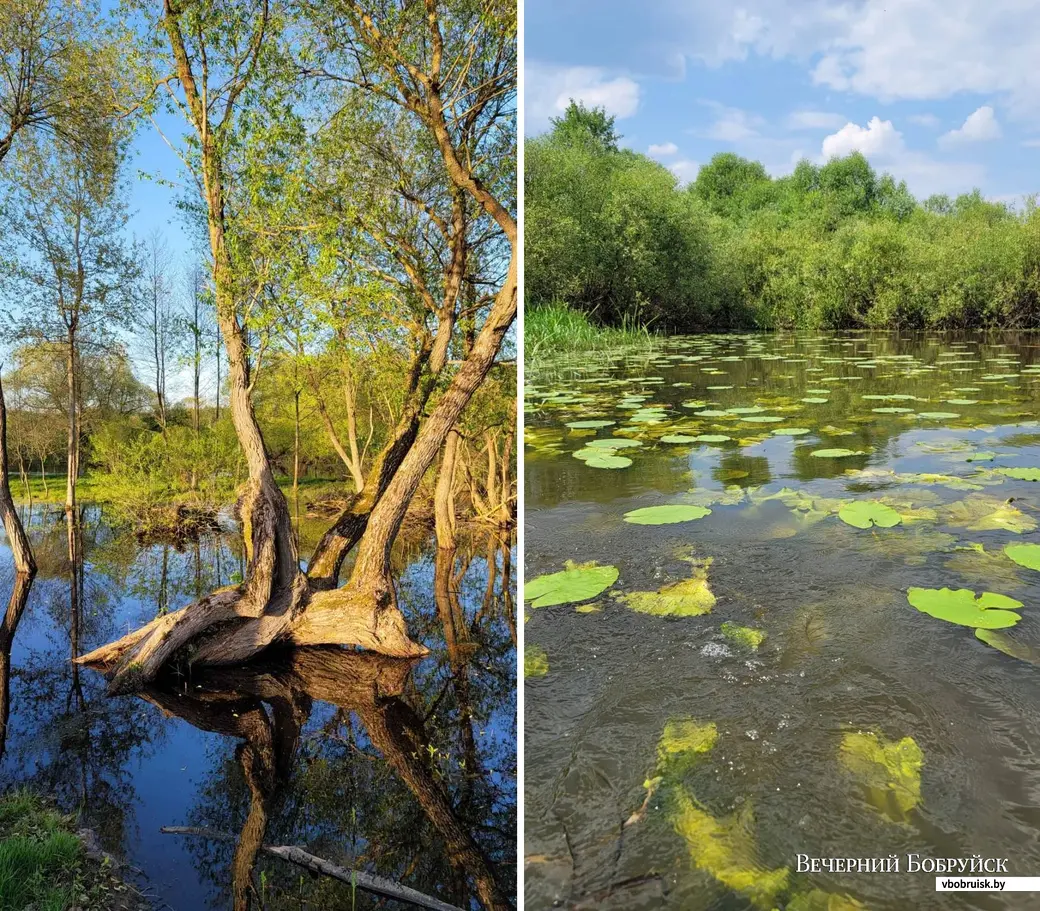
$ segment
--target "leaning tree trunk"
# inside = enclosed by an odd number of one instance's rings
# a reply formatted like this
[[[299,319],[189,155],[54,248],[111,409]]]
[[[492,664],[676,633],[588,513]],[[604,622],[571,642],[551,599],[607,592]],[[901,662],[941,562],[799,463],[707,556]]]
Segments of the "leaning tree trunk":
[[[36,572],[36,565],[32,550],[14,504],[9,485],[7,443],[7,416],[2,383],[0,379],[0,515],[13,555],[17,573],[31,575]]]
[[[357,557],[350,580],[345,589],[350,599],[374,599],[382,610],[396,610],[396,597],[390,571],[391,547],[402,523],[409,504],[420,483],[464,409],[490,370],[505,334],[515,317],[517,304],[517,258],[514,250],[505,283],[499,292],[490,313],[469,354],[423,427],[369,518],[366,531],[359,545]]]

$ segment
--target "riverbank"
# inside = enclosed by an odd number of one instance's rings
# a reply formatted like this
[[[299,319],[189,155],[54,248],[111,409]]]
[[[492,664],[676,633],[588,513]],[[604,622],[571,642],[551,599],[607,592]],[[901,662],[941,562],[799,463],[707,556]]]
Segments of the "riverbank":
[[[136,889],[121,878],[118,867],[109,855],[96,848],[89,830],[76,830],[74,817],[60,814],[31,792],[18,790],[0,797],[0,911],[21,911],[29,907],[43,911],[94,911],[144,911],[152,906]]]
[[[584,351],[596,351],[621,345],[638,345],[651,346],[654,336],[648,327],[629,323],[616,328],[594,324],[587,314],[576,310],[561,302],[548,304],[526,307],[524,327],[525,361],[528,367],[549,364],[556,356]]]

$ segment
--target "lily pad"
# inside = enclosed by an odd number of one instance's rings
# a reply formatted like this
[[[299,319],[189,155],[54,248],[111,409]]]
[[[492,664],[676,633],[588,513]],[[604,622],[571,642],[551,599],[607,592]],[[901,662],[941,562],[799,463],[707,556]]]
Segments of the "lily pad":
[[[732,437],[720,434],[702,434],[695,438],[697,442],[715,444],[730,442]]]
[[[1005,595],[989,592],[976,596],[974,591],[966,589],[936,589],[910,588],[907,593],[908,602],[919,611],[951,623],[975,628],[998,629],[1010,627],[1018,623],[1021,618],[1015,611],[1023,607],[1023,603]]]
[[[1026,568],[1040,571],[1040,544],[1025,543],[1025,544],[1006,545],[1004,549],[1005,554],[1015,563]]]
[[[856,501],[843,505],[839,510],[838,514],[840,519],[847,524],[857,528],[866,529],[873,527],[890,528],[902,523],[902,518],[898,512],[891,507],[876,501]]]
[[[609,438],[595,439],[591,440],[586,443],[586,449],[593,448],[609,449],[614,450],[624,448],[637,448],[643,445],[641,441],[620,437],[611,437]]]
[[[1010,468],[1000,468],[994,469],[994,473],[1003,475],[1014,479],[1033,482],[1040,481],[1040,468],[1032,467],[1014,467]]]
[[[794,427],[792,428],[780,428],[772,431],[773,434],[779,436],[800,436],[808,434],[812,432],[809,428]]]
[[[671,434],[660,437],[660,441],[663,443],[672,444],[686,444],[698,442],[698,437],[679,434]]]
[[[810,455],[816,458],[825,458],[829,459],[844,458],[865,455],[866,453],[861,450],[853,450],[841,448],[831,448],[829,449],[823,449],[812,451]]]
[[[614,455],[612,450],[598,451],[594,449],[585,449],[575,453],[575,457],[581,459],[588,467],[602,469],[620,469],[628,467],[633,463],[629,457]]]
[[[1007,655],[1035,666],[1040,666],[1040,650],[1028,644],[1019,642],[1000,630],[984,629],[976,629],[976,638],[988,645]]]
[[[567,560],[565,570],[550,574],[540,576],[524,584],[524,600],[532,602],[532,607],[543,607],[591,600],[615,583],[619,575],[618,568],[608,565],[600,565],[594,562],[579,564]]]
[[[584,420],[580,421],[570,422],[565,425],[572,429],[596,429],[611,426],[616,423],[611,420]]]
[[[640,525],[657,525],[672,524],[696,520],[711,514],[711,510],[706,507],[680,504],[642,508],[626,513],[623,519],[627,522]]]

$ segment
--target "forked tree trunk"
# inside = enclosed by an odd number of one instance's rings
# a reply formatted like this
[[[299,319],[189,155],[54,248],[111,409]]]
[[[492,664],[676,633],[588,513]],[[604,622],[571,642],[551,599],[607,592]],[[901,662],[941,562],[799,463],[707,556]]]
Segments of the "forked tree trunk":
[[[420,431],[398,470],[370,515],[365,534],[359,545],[357,557],[347,589],[352,599],[373,598],[384,609],[396,609],[396,597],[391,576],[390,561],[392,543],[400,528],[409,504],[424,475],[432,464],[463,410],[492,367],[503,337],[515,318],[517,303],[517,257],[514,249],[505,282],[470,352]]]

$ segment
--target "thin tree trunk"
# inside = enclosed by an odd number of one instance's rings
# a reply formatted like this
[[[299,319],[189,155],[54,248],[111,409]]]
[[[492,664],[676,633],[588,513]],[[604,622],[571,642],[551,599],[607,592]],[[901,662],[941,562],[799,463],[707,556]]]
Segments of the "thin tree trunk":
[[[443,447],[443,453],[435,491],[435,528],[439,548],[454,550],[456,529],[455,481],[456,473],[457,453],[460,435],[457,429],[453,427],[449,433]]]
[[[76,507],[76,485],[78,476],[79,464],[78,392],[77,359],[75,329],[70,327],[67,338],[67,353],[68,418],[67,427],[68,436],[67,445],[67,476],[65,509],[68,514],[74,512]]]
[[[31,547],[14,504],[9,485],[7,441],[7,415],[2,383],[0,378],[0,515],[13,556],[16,570],[19,574],[33,575],[36,571],[36,565]]]

